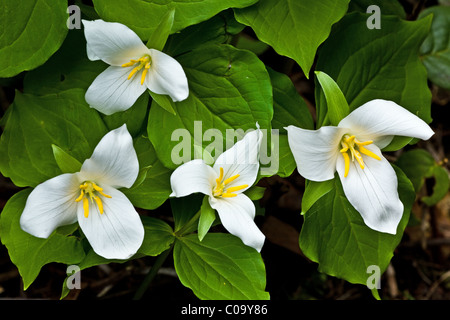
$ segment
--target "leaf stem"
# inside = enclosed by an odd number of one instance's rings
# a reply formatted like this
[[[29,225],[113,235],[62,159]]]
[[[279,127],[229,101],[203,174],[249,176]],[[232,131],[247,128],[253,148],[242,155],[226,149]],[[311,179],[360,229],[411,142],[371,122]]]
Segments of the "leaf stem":
[[[133,300],[140,300],[144,294],[155,277],[158,271],[161,267],[171,252],[173,248],[173,244],[172,244],[169,249],[168,249],[160,254],[153,265],[134,295]]]

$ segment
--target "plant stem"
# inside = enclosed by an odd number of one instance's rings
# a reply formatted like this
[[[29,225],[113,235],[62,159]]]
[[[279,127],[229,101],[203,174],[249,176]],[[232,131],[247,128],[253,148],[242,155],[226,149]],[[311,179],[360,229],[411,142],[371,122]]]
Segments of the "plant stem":
[[[155,277],[158,271],[161,267],[171,252],[173,248],[173,244],[172,244],[169,249],[168,249],[160,254],[157,258],[154,264],[151,268],[149,272],[145,277],[143,281],[136,292],[133,298],[133,300],[140,300],[144,294],[147,290],[150,284]]]

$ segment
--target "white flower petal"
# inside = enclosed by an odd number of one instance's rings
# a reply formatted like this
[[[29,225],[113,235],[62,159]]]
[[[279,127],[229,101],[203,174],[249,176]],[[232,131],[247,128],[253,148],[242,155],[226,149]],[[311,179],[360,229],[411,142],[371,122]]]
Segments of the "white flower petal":
[[[181,65],[175,59],[164,53],[154,49],[149,49],[152,62],[151,66],[146,77],[146,85],[150,91],[158,94],[169,95],[174,102],[185,100],[189,94],[188,82],[184,71]]]
[[[351,134],[355,135],[360,141],[368,140],[372,140],[379,148],[383,148],[389,144],[394,136],[402,136],[418,138],[425,140],[429,139],[434,133],[430,127],[421,119],[406,109],[391,101],[378,99],[367,102],[353,111],[338,124],[338,127],[351,129]]]
[[[84,217],[84,210],[81,201],[78,207],[78,221],[82,230],[95,252],[102,257],[109,259],[127,259],[134,255],[140,247],[144,238],[144,228],[141,219],[132,204],[123,193],[111,187],[106,186],[103,191],[112,198],[106,198],[100,195],[103,204],[104,212],[100,215],[96,202],[90,203],[88,217]]]
[[[131,59],[138,59],[145,54],[149,54],[149,50],[143,43],[136,33],[123,24],[111,22],[106,22],[102,20],[96,20],[92,21],[82,20],[84,27],[84,31],[87,43],[87,47],[88,57],[93,60],[97,60],[99,58],[110,65],[117,66],[130,62]]]
[[[85,98],[88,104],[93,108],[107,115],[117,112],[127,110],[133,105],[143,92],[147,89],[145,85],[141,85],[141,79],[142,69],[138,72],[128,81],[128,77],[134,67],[122,67],[110,66],[98,76],[96,78],[90,86],[85,94]]]
[[[377,160],[367,156],[363,155],[365,168],[361,169],[357,162],[350,162],[350,169],[347,177],[344,177],[345,166],[343,157],[338,157],[337,168],[345,195],[354,208],[360,213],[366,225],[372,229],[378,231],[392,234],[396,234],[398,224],[402,217],[404,208],[397,191],[398,181],[394,170],[388,161],[383,157],[379,148],[373,144],[365,147],[379,156],[382,160]]]
[[[100,141],[94,150],[91,158],[85,160],[79,173],[80,179],[92,181],[102,187],[107,185],[117,188],[123,187],[130,188],[137,178],[139,171],[139,164],[136,152],[133,146],[133,140],[127,129],[125,124],[120,127],[107,133]]]
[[[226,185],[230,187],[248,184],[248,187],[237,192],[242,192],[251,187],[256,180],[259,168],[259,155],[262,139],[262,132],[259,128],[249,132],[239,141],[219,156],[216,160],[213,167],[215,172],[219,174],[221,166],[224,171],[224,180],[239,174],[239,178]]]
[[[324,126],[317,130],[309,130],[296,127],[291,125],[286,128],[288,135],[288,142],[297,165],[298,172],[305,178],[314,181],[325,181],[334,178],[334,174],[336,170],[336,161],[339,154],[340,141],[346,130],[341,128],[329,126]]]
[[[76,214],[77,210],[77,204],[74,200],[80,195],[79,182],[76,174],[63,174],[46,181],[38,185],[31,193],[28,198],[23,212],[20,218],[20,224],[22,229],[34,236],[41,238],[47,238],[57,227],[74,223],[76,222],[77,218]]]
[[[218,177],[212,168],[201,159],[195,159],[179,166],[171,175],[170,181],[173,193],[170,196],[181,197],[186,196],[197,192],[212,196],[212,190],[216,184],[215,179]]]
[[[254,221],[255,213],[255,207],[252,201],[245,194],[239,194],[235,197],[231,198],[218,198],[210,197],[209,202],[212,208],[217,210],[219,216],[223,226],[230,233],[240,238],[246,245],[254,248],[260,253],[265,240],[265,236],[259,229]]]

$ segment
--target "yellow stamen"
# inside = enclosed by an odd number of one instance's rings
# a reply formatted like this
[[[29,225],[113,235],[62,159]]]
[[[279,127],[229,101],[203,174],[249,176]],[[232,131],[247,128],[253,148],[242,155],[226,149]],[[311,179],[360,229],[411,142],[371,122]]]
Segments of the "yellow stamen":
[[[248,187],[248,184],[246,184],[239,186],[231,187],[226,190],[226,193],[230,193],[238,191],[244,189]]]
[[[364,160],[361,154],[371,157],[377,160],[382,160],[379,156],[364,147],[373,143],[373,141],[368,141],[362,142],[358,141],[354,135],[345,134],[341,140],[341,144],[342,148],[340,151],[344,159],[345,166],[344,177],[348,176],[350,165],[350,157],[348,153],[349,150],[353,161],[356,159],[361,169],[365,168]]]
[[[218,185],[220,184],[222,180],[224,175],[224,171],[222,167],[220,167],[220,173],[219,178],[216,179],[217,186]]]
[[[225,193],[221,194],[221,196],[227,198],[236,197],[237,195],[238,194],[228,193]]]
[[[75,201],[78,202],[82,200],[84,195],[84,191],[82,189],[80,195]]]
[[[248,187],[247,183],[243,185],[226,188],[226,185],[237,179],[240,175],[238,174],[235,175],[222,181],[224,177],[224,171],[222,167],[220,167],[220,171],[219,178],[216,179],[216,185],[213,190],[213,194],[216,198],[220,196],[226,198],[235,197],[238,195],[233,192],[235,192],[239,191]]]
[[[349,171],[350,163],[350,159],[348,153],[346,151],[344,152],[343,153],[341,149],[342,156],[344,157],[345,166],[345,170],[344,177],[347,177]]]
[[[88,218],[89,214],[89,200],[85,197],[84,196],[83,201],[84,217],[87,218]]]
[[[103,188],[100,187],[93,182],[89,181],[86,181],[79,186],[81,190],[80,196],[74,201],[79,202],[83,199],[83,205],[84,215],[87,219],[89,215],[89,198],[93,204],[94,200],[98,207],[100,214],[103,214],[104,210],[102,201],[100,196],[95,193],[97,193],[106,198],[112,198],[103,192]]]
[[[100,214],[103,214],[103,205],[101,199],[97,196],[92,197],[94,198],[95,202],[96,202],[99,209]]]
[[[359,145],[359,151],[364,154],[373,158],[377,160],[381,160],[381,158],[377,155],[371,151],[365,148],[361,145]]]
[[[151,66],[151,60],[150,56],[146,54],[137,60],[131,59],[129,63],[122,64],[122,67],[130,67],[136,65],[132,70],[127,79],[129,80],[139,71],[144,68],[144,69],[141,76],[141,85],[143,85],[145,81],[145,78]]]
[[[225,180],[224,183],[225,185],[230,183],[236,179],[241,175],[237,174]]]

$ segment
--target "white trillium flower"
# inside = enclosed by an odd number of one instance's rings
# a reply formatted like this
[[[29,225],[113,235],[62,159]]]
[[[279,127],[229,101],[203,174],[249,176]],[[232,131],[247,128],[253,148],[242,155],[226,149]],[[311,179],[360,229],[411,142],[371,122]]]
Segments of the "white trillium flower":
[[[225,229],[232,234],[240,238],[245,245],[255,248],[259,253],[264,243],[265,237],[254,222],[255,212],[255,207],[253,203],[243,192],[253,185],[256,180],[259,168],[259,152],[262,136],[261,130],[259,128],[248,133],[232,147],[219,156],[212,167],[199,158],[180,165],[173,173],[170,180],[173,192],[171,196],[182,197],[198,192],[207,195],[211,207],[216,210]]]
[[[425,140],[429,139],[434,133],[426,123],[415,115],[392,101],[377,99],[368,102],[356,109],[339,122],[338,126],[324,126],[317,130],[307,130],[291,126],[287,127],[289,144],[295,159],[298,171],[303,177],[312,181],[324,181],[332,179],[337,170],[344,192],[348,200],[361,215],[366,225],[374,230],[392,234],[396,234],[397,227],[402,217],[404,208],[397,191],[398,183],[394,169],[383,156],[380,149],[386,147],[392,140],[394,136],[402,136],[418,138]]]
[[[20,219],[20,224],[22,229],[32,235],[41,238],[48,238],[57,227],[77,222],[94,250],[99,255],[109,259],[126,259],[134,255],[143,242],[144,230],[141,220],[133,205],[128,199],[118,188],[128,188],[132,186],[138,176],[139,168],[138,158],[134,149],[132,138],[127,130],[126,125],[125,125],[106,134],[97,145],[91,157],[83,162],[80,172],[63,174],[50,179],[38,185],[29,196]]]
[[[156,94],[169,95],[174,102],[186,99],[189,94],[187,78],[181,65],[174,59],[161,51],[147,48],[136,33],[123,24],[96,20],[92,21],[82,20],[87,44],[87,54],[89,59],[93,61],[101,59],[110,66],[96,78],[86,92],[85,98],[91,107],[107,115],[130,108],[144,91],[148,89]]]

